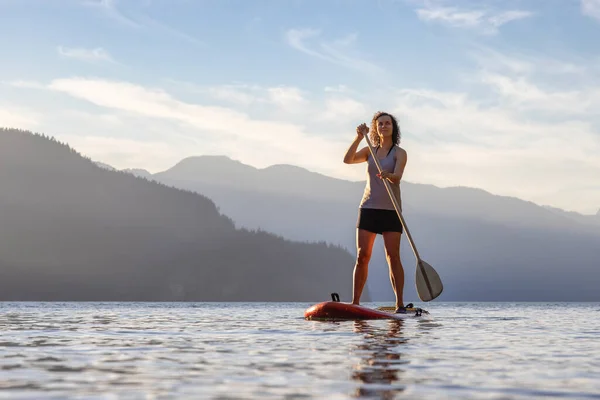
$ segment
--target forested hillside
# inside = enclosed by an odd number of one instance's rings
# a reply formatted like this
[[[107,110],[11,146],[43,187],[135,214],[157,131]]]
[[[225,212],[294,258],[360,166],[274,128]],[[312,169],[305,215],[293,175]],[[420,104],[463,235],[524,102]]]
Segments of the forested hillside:
[[[332,291],[339,292],[346,301],[350,297],[354,258],[342,248],[321,243],[293,242],[267,232],[235,228],[232,220],[221,214],[213,202],[200,194],[170,187],[122,172],[102,168],[66,145],[44,135],[13,129],[2,129],[0,136],[0,300],[53,300],[212,301],[314,301],[327,299]]]

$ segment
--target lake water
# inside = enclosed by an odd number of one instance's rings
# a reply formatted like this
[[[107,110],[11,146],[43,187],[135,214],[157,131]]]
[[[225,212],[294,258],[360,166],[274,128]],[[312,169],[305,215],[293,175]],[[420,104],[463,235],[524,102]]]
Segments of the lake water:
[[[437,303],[415,304],[431,311],[429,318],[398,321],[307,322],[302,316],[309,303],[0,303],[0,398],[33,399],[66,398],[104,399],[111,398],[151,399],[174,398],[216,399],[347,399],[362,398],[385,399],[522,399],[547,398],[600,399],[600,303]]]

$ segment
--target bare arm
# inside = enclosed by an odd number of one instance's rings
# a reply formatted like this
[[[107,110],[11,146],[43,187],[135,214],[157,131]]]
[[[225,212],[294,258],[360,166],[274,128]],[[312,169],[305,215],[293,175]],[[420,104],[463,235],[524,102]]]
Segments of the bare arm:
[[[348,149],[344,157],[344,163],[348,164],[352,164],[356,163],[365,162],[367,161],[369,149],[366,147],[358,151],[357,150],[359,144],[363,137],[363,136],[359,134],[352,143]]]
[[[363,162],[367,162],[369,151],[368,146],[358,151],[357,150],[358,146],[360,142],[369,131],[369,128],[363,123],[356,128],[356,132],[357,134],[354,140],[350,146],[347,150],[343,161],[347,164],[351,164]]]

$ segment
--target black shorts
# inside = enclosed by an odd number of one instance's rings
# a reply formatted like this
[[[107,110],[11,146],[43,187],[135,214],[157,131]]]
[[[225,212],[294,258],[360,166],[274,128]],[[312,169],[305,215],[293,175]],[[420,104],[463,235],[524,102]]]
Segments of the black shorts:
[[[376,209],[364,208],[359,208],[359,213],[356,228],[363,229],[377,234],[381,234],[384,232],[403,232],[403,228],[400,220],[395,210]]]

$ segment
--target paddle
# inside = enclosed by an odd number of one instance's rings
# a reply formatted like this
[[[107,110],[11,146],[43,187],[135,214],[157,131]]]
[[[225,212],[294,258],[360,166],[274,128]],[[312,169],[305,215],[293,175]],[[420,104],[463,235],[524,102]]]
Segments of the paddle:
[[[383,179],[384,184],[403,227],[417,261],[416,276],[416,286],[418,295],[421,300],[427,302],[432,300],[439,296],[443,290],[443,285],[439,276],[433,267],[421,259],[402,215],[397,201],[390,187],[387,179]],[[368,134],[363,134],[365,139],[380,174],[382,169],[378,159],[368,137]]]

